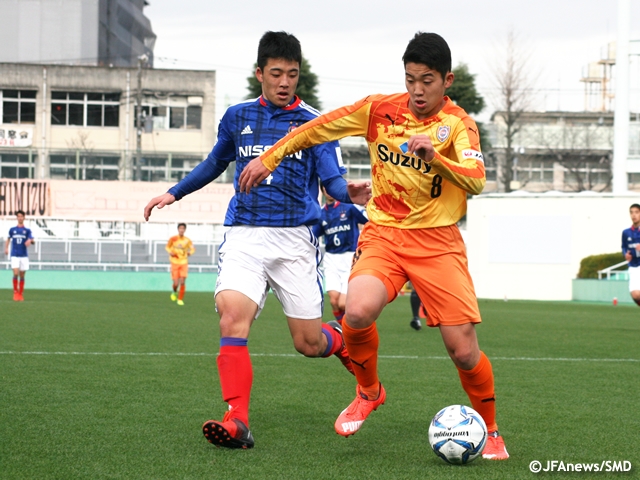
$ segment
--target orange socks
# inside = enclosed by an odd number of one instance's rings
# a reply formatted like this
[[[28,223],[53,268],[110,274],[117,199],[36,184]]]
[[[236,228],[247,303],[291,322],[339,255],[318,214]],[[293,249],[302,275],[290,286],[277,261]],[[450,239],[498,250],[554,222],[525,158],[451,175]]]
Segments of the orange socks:
[[[480,351],[480,360],[476,366],[470,370],[462,370],[458,367],[458,371],[462,386],[470,400],[473,408],[481,415],[485,422],[489,432],[497,430],[495,407],[494,378],[491,363],[484,353]]]
[[[345,320],[342,324],[343,336],[354,370],[357,381],[360,386],[362,392],[371,399],[376,399],[379,392],[379,381],[377,367],[379,339],[376,324],[375,322],[365,329],[355,329],[350,327]]]
[[[185,292],[185,284],[182,284],[180,287],[178,298],[179,300],[183,300]]]

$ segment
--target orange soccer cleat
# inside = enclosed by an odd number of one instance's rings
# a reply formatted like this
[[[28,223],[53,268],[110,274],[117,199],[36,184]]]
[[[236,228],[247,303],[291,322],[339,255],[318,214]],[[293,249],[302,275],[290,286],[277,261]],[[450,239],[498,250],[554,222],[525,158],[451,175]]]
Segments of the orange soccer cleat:
[[[509,458],[509,455],[507,451],[502,437],[498,431],[488,432],[487,441],[482,455],[484,459],[493,460],[505,460]]]
[[[377,400],[369,400],[365,394],[361,392],[360,385],[357,386],[356,391],[357,395],[355,399],[346,409],[341,412],[334,425],[336,432],[340,435],[347,437],[356,433],[360,428],[365,420],[371,412],[376,410],[380,405],[384,404],[386,397],[386,391],[380,383],[380,391]]]

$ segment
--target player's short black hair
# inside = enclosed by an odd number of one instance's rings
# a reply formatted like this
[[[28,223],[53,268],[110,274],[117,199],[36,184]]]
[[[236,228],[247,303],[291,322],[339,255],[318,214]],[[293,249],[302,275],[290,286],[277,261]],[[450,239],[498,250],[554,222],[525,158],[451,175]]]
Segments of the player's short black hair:
[[[636,208],[640,210],[640,204],[636,203],[632,204],[629,208],[629,209]]]
[[[179,227],[184,226],[186,230],[187,226],[186,223],[179,223],[177,227],[177,228],[181,228]]]
[[[258,67],[262,70],[266,65],[269,59],[284,59],[290,61],[294,61],[301,65],[302,61],[302,55],[300,41],[293,35],[283,31],[277,32],[267,31],[260,40],[258,48],[257,63]]]
[[[434,70],[438,71],[444,80],[447,73],[451,72],[451,51],[446,41],[440,35],[433,33],[417,32],[414,37],[409,43],[402,58],[405,66],[408,63],[414,63],[423,64]]]
[[[15,212],[15,215],[17,215],[21,214],[22,216],[26,216],[24,211],[23,210],[19,210]]]

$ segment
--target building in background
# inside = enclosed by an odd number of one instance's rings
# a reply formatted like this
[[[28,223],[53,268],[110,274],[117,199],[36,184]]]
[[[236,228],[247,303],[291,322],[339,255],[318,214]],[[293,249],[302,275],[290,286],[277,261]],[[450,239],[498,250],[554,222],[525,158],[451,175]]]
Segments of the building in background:
[[[551,111],[547,112],[524,112],[520,114],[513,143],[516,154],[513,163],[513,178],[510,189],[534,192],[554,191],[571,192],[591,191],[604,192],[611,191],[614,126],[614,114],[610,111],[585,111],[579,112]],[[491,149],[485,154],[487,170],[487,193],[504,191],[500,182],[502,159],[506,151],[504,112],[494,112],[489,125]],[[630,116],[629,149],[626,171],[630,190],[640,190],[640,114],[634,113]]]
[[[148,3],[144,0],[0,0],[0,62],[15,63],[37,63],[128,67],[137,66],[140,55],[146,55],[149,65],[153,66],[153,50],[156,38],[148,18],[143,14],[143,9]]]
[[[0,178],[20,178],[44,179],[176,181],[180,179],[207,155],[216,141],[215,113],[215,71],[136,69],[132,68],[0,63]],[[137,95],[142,99],[139,159],[138,163],[137,118]],[[219,181],[229,181],[233,174],[232,170],[221,177]]]

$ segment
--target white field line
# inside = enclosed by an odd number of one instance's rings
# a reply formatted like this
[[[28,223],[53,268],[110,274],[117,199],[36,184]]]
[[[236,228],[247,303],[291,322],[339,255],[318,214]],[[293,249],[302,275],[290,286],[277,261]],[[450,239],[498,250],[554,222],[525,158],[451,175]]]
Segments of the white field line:
[[[214,357],[218,355],[217,353],[185,353],[177,352],[173,353],[163,352],[57,352],[35,351],[0,351],[0,355],[65,355],[69,356],[74,355],[97,356],[135,356],[200,357]],[[579,358],[557,357],[490,357],[491,360],[506,361],[536,361],[547,362],[551,361],[568,362],[585,362],[608,363],[625,362],[640,363],[640,359],[628,358]],[[379,355],[379,358],[384,359],[439,360],[449,360],[449,357],[443,356],[420,356],[398,355]],[[251,353],[250,355],[254,357],[303,357],[298,354],[283,354]]]

